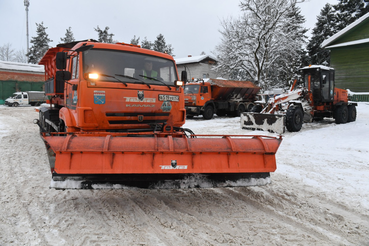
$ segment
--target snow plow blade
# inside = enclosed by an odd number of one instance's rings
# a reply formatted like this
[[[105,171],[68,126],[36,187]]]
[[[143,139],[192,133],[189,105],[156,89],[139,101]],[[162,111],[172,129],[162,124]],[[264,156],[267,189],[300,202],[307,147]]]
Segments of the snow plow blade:
[[[183,134],[154,134],[150,135],[136,134],[109,134],[104,135],[86,134],[71,134],[64,136],[43,136],[47,149],[53,179],[51,183],[51,188],[62,189],[87,189],[136,187],[143,188],[185,188],[263,185],[269,183],[269,173],[276,170],[275,154],[282,140],[281,137],[277,138],[265,136],[222,136],[196,135],[196,138],[188,138]]]
[[[259,113],[247,112],[241,114],[241,129],[260,130],[272,132],[279,134],[281,134],[285,132],[285,116],[283,115],[273,114]]]

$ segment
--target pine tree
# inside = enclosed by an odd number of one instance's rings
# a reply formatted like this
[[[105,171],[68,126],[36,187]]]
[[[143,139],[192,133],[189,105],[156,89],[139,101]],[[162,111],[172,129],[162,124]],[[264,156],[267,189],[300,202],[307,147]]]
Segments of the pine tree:
[[[47,33],[46,32],[47,27],[44,27],[43,23],[42,21],[40,25],[36,23],[37,28],[36,33],[37,31],[37,36],[32,38],[30,42],[33,44],[30,48],[29,52],[26,54],[28,58],[29,63],[33,63],[36,64],[38,63],[49,48],[49,42],[53,42],[49,38]]]
[[[341,30],[353,22],[357,19],[369,12],[369,4],[362,0],[339,0],[339,2],[336,6],[335,4],[334,7],[336,13],[337,23],[337,27],[338,31]]]
[[[134,35],[135,36],[131,39],[130,43],[134,45],[139,45],[139,43],[140,37],[135,38],[137,37]]]
[[[141,43],[141,47],[147,49],[152,49],[153,45],[153,43],[147,40],[147,37],[145,37],[143,41]]]
[[[61,38],[61,42],[63,43],[67,43],[74,42],[75,40],[74,35],[73,37],[73,32],[71,31],[71,27],[67,28],[69,29],[66,29],[65,37],[63,38]]]
[[[310,59],[309,64],[315,64],[319,65],[321,64],[330,65],[330,55],[329,50],[325,49],[320,46],[323,41],[335,34],[338,30],[337,22],[337,18],[334,12],[333,6],[327,3],[323,8],[320,13],[320,14],[317,18],[317,22],[313,29],[312,36],[307,47],[308,52]]]
[[[160,52],[165,53],[172,55],[172,53],[173,49],[171,45],[167,45],[164,36],[161,34],[159,34],[154,42],[153,46],[153,50]]]
[[[98,33],[98,38],[99,36],[98,40],[99,42],[108,43],[113,43],[113,38],[114,34],[110,34],[108,33],[109,27],[105,27],[105,29],[103,30],[100,29],[98,25],[96,29],[95,27],[95,31],[99,32]]]

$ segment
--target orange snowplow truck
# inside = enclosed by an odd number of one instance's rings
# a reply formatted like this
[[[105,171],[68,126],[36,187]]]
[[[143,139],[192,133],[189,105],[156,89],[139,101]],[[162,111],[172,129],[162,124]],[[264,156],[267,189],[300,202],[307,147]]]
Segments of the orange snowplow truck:
[[[250,111],[254,104],[255,98],[260,89],[261,88],[256,86],[250,81],[238,81],[219,79],[210,79],[206,82],[194,82],[188,83],[184,86],[185,102],[186,113],[188,118],[195,116],[202,115],[204,119],[212,119],[215,112],[219,116],[240,116],[241,113]]]
[[[84,189],[99,188],[119,188],[127,186],[146,188],[222,187],[229,186],[256,185],[269,182],[269,173],[276,170],[275,154],[281,142],[281,138],[262,136],[230,136],[196,135],[189,129],[182,128],[186,115],[184,101],[183,83],[186,79],[186,72],[182,73],[182,82],[179,78],[173,56],[123,43],[110,44],[87,40],[77,42],[62,44],[48,50],[40,62],[45,68],[45,92],[50,98],[50,105],[39,109],[39,118],[34,122],[39,125],[42,138],[46,145],[52,176],[51,187]],[[255,183],[252,178],[264,181]]]

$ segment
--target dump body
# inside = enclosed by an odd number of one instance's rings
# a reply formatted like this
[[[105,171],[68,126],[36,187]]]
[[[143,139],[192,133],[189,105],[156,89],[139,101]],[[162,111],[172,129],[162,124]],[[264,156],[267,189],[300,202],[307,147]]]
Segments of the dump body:
[[[146,188],[161,185],[168,181],[182,184],[182,180],[194,175],[200,175],[211,181],[212,187],[225,186],[238,186],[236,181],[258,177],[267,178],[276,168],[275,154],[281,142],[280,138],[253,136],[206,136],[196,135],[188,129],[181,128],[185,121],[184,93],[178,77],[174,59],[169,55],[126,44],[106,44],[90,41],[85,41],[60,45],[48,51],[39,64],[45,64],[45,93],[51,97],[50,102],[53,106],[40,108],[38,124],[47,149],[53,180],[51,187],[64,188],[63,181],[78,180],[80,184],[75,188],[94,188],[93,184],[118,184]],[[202,187],[191,182],[191,187]]]
[[[12,106],[17,106],[21,105],[22,106],[27,105],[36,106],[34,105],[39,105],[46,102],[49,98],[46,96],[44,91],[27,91],[25,92],[15,92],[12,96],[5,100],[5,105]]]
[[[256,86],[250,81],[239,81],[215,79],[211,79],[207,82],[193,82],[185,84],[185,99],[186,113],[188,117],[202,115],[206,119],[211,119],[214,113],[220,116],[228,115],[231,116],[239,116],[242,112],[250,110],[253,106],[256,94],[259,92],[260,88]]]
[[[357,104],[348,101],[348,94],[347,90],[335,88],[334,79],[334,69],[324,66],[319,66],[315,65],[302,68],[304,81],[303,86],[297,87],[295,82],[289,91],[270,99],[261,112],[257,112],[243,113],[241,117],[241,128],[246,129],[257,129],[271,131],[282,134],[286,129],[291,132],[295,132],[300,130],[304,122],[320,121],[325,117],[330,118],[334,118],[337,124],[356,121],[356,108]]]

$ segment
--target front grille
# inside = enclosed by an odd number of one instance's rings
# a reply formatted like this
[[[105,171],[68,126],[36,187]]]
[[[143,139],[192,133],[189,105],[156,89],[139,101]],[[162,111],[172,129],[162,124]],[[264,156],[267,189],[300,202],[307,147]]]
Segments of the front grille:
[[[108,116],[108,121],[110,125],[131,124],[150,124],[154,123],[158,124],[167,122],[167,121],[169,117],[169,113],[106,113],[107,118]]]

